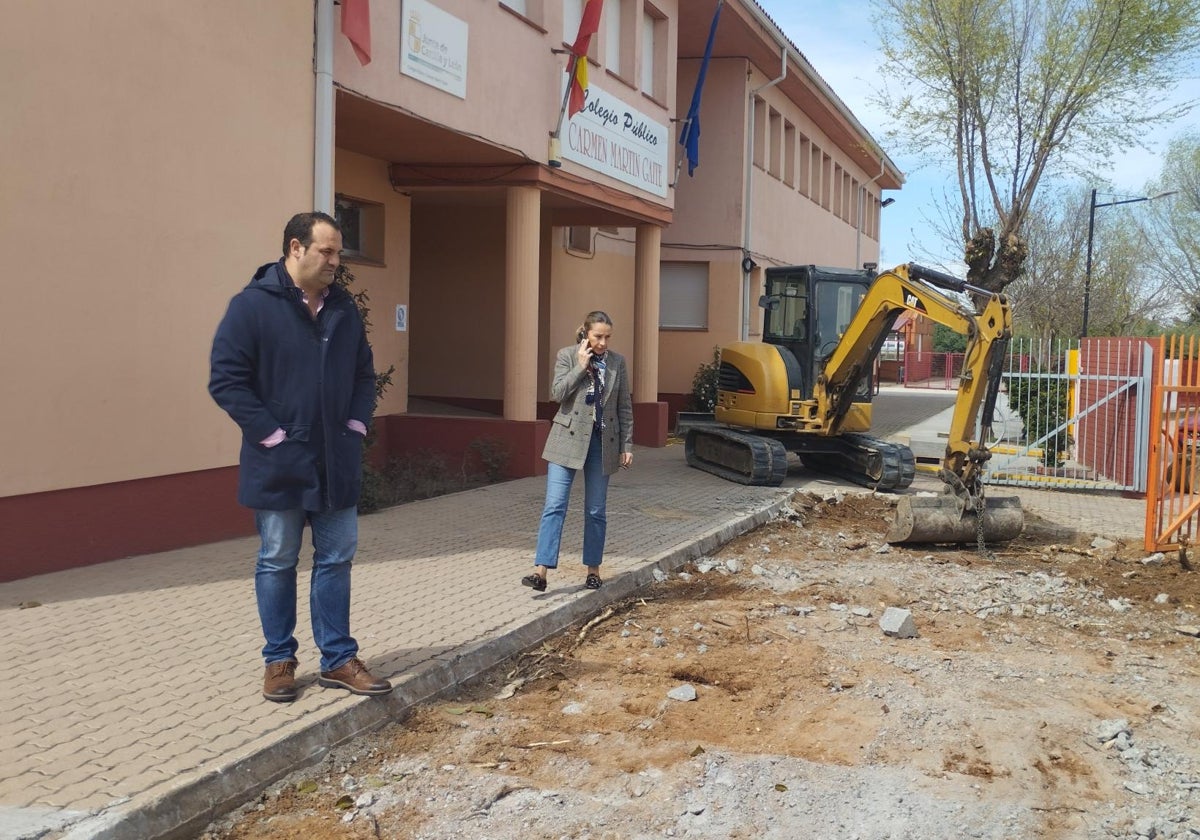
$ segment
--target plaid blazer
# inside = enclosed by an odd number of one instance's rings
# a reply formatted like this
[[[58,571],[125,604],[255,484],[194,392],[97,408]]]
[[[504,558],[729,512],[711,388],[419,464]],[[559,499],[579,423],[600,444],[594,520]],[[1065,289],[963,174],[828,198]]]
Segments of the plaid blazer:
[[[550,396],[560,404],[551,424],[551,429],[542,456],[547,461],[572,469],[582,469],[591,442],[595,412],[593,406],[587,404],[586,399],[590,386],[590,376],[577,363],[578,344],[560,349],[557,353]],[[602,404],[603,429],[600,436],[603,447],[603,470],[607,476],[619,470],[621,453],[632,453],[633,419],[631,392],[625,358],[609,349],[606,353],[606,370]]]

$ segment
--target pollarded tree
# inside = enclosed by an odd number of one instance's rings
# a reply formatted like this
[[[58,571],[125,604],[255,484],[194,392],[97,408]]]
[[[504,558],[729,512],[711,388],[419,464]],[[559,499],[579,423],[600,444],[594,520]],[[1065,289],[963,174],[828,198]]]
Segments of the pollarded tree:
[[[1083,171],[1118,148],[1136,145],[1149,126],[1175,119],[1191,106],[1165,106],[1164,101],[1180,71],[1193,57],[1200,32],[1200,0],[874,0],[876,24],[886,61],[881,69],[889,85],[879,97],[898,122],[893,137],[913,152],[950,161],[956,169],[961,205],[961,232],[970,283],[998,291],[1022,275],[1029,252],[1022,231],[1041,180],[1053,172]]]

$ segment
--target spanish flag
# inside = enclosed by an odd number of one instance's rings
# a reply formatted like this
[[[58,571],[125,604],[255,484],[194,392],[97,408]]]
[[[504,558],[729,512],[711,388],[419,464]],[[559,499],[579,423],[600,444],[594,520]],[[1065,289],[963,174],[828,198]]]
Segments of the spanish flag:
[[[569,99],[567,115],[569,119],[582,109],[588,84],[587,66],[588,62],[587,55],[591,38],[598,30],[601,15],[603,0],[588,0],[582,14],[581,21],[577,36],[571,48],[572,61],[568,71],[571,75]]]
[[[341,0],[342,9],[341,16],[341,28],[344,35],[348,38],[357,57],[363,66],[371,62],[370,0]]]

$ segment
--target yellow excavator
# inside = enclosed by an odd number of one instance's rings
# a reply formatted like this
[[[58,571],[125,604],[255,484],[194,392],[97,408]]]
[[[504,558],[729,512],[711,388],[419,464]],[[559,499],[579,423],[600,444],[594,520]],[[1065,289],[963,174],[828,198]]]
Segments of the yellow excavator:
[[[786,477],[789,451],[798,455],[804,466],[884,491],[906,489],[915,477],[915,458],[908,446],[870,436],[874,364],[899,315],[916,312],[967,337],[967,346],[940,476],[945,490],[938,497],[902,496],[886,541],[894,543],[1004,542],[1018,536],[1025,522],[1017,497],[985,497],[981,474],[990,455],[980,430],[990,427],[1012,328],[1011,313],[1005,296],[975,286],[948,274],[911,263],[882,272],[805,266],[768,268],[761,306],[766,310],[762,342],[737,342],[720,348],[715,425],[691,427],[686,435],[685,454],[690,466],[743,484],[778,486]]]

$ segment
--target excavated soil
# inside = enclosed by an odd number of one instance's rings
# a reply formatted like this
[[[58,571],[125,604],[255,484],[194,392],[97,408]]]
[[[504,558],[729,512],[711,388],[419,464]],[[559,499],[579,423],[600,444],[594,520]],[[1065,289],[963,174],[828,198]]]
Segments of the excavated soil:
[[[300,771],[206,831],[205,840],[265,840],[269,838],[785,838],[1085,838],[1200,837],[1200,712],[1196,664],[1200,578],[1185,555],[1149,556],[1137,546],[1070,536],[1030,517],[1022,538],[993,550],[889,547],[882,541],[894,500],[883,496],[798,494],[789,515],[750,534],[505,665],[454,697],[416,710],[408,720],[341,747],[319,766]],[[916,637],[885,636],[879,620],[888,606],[911,611]]]

